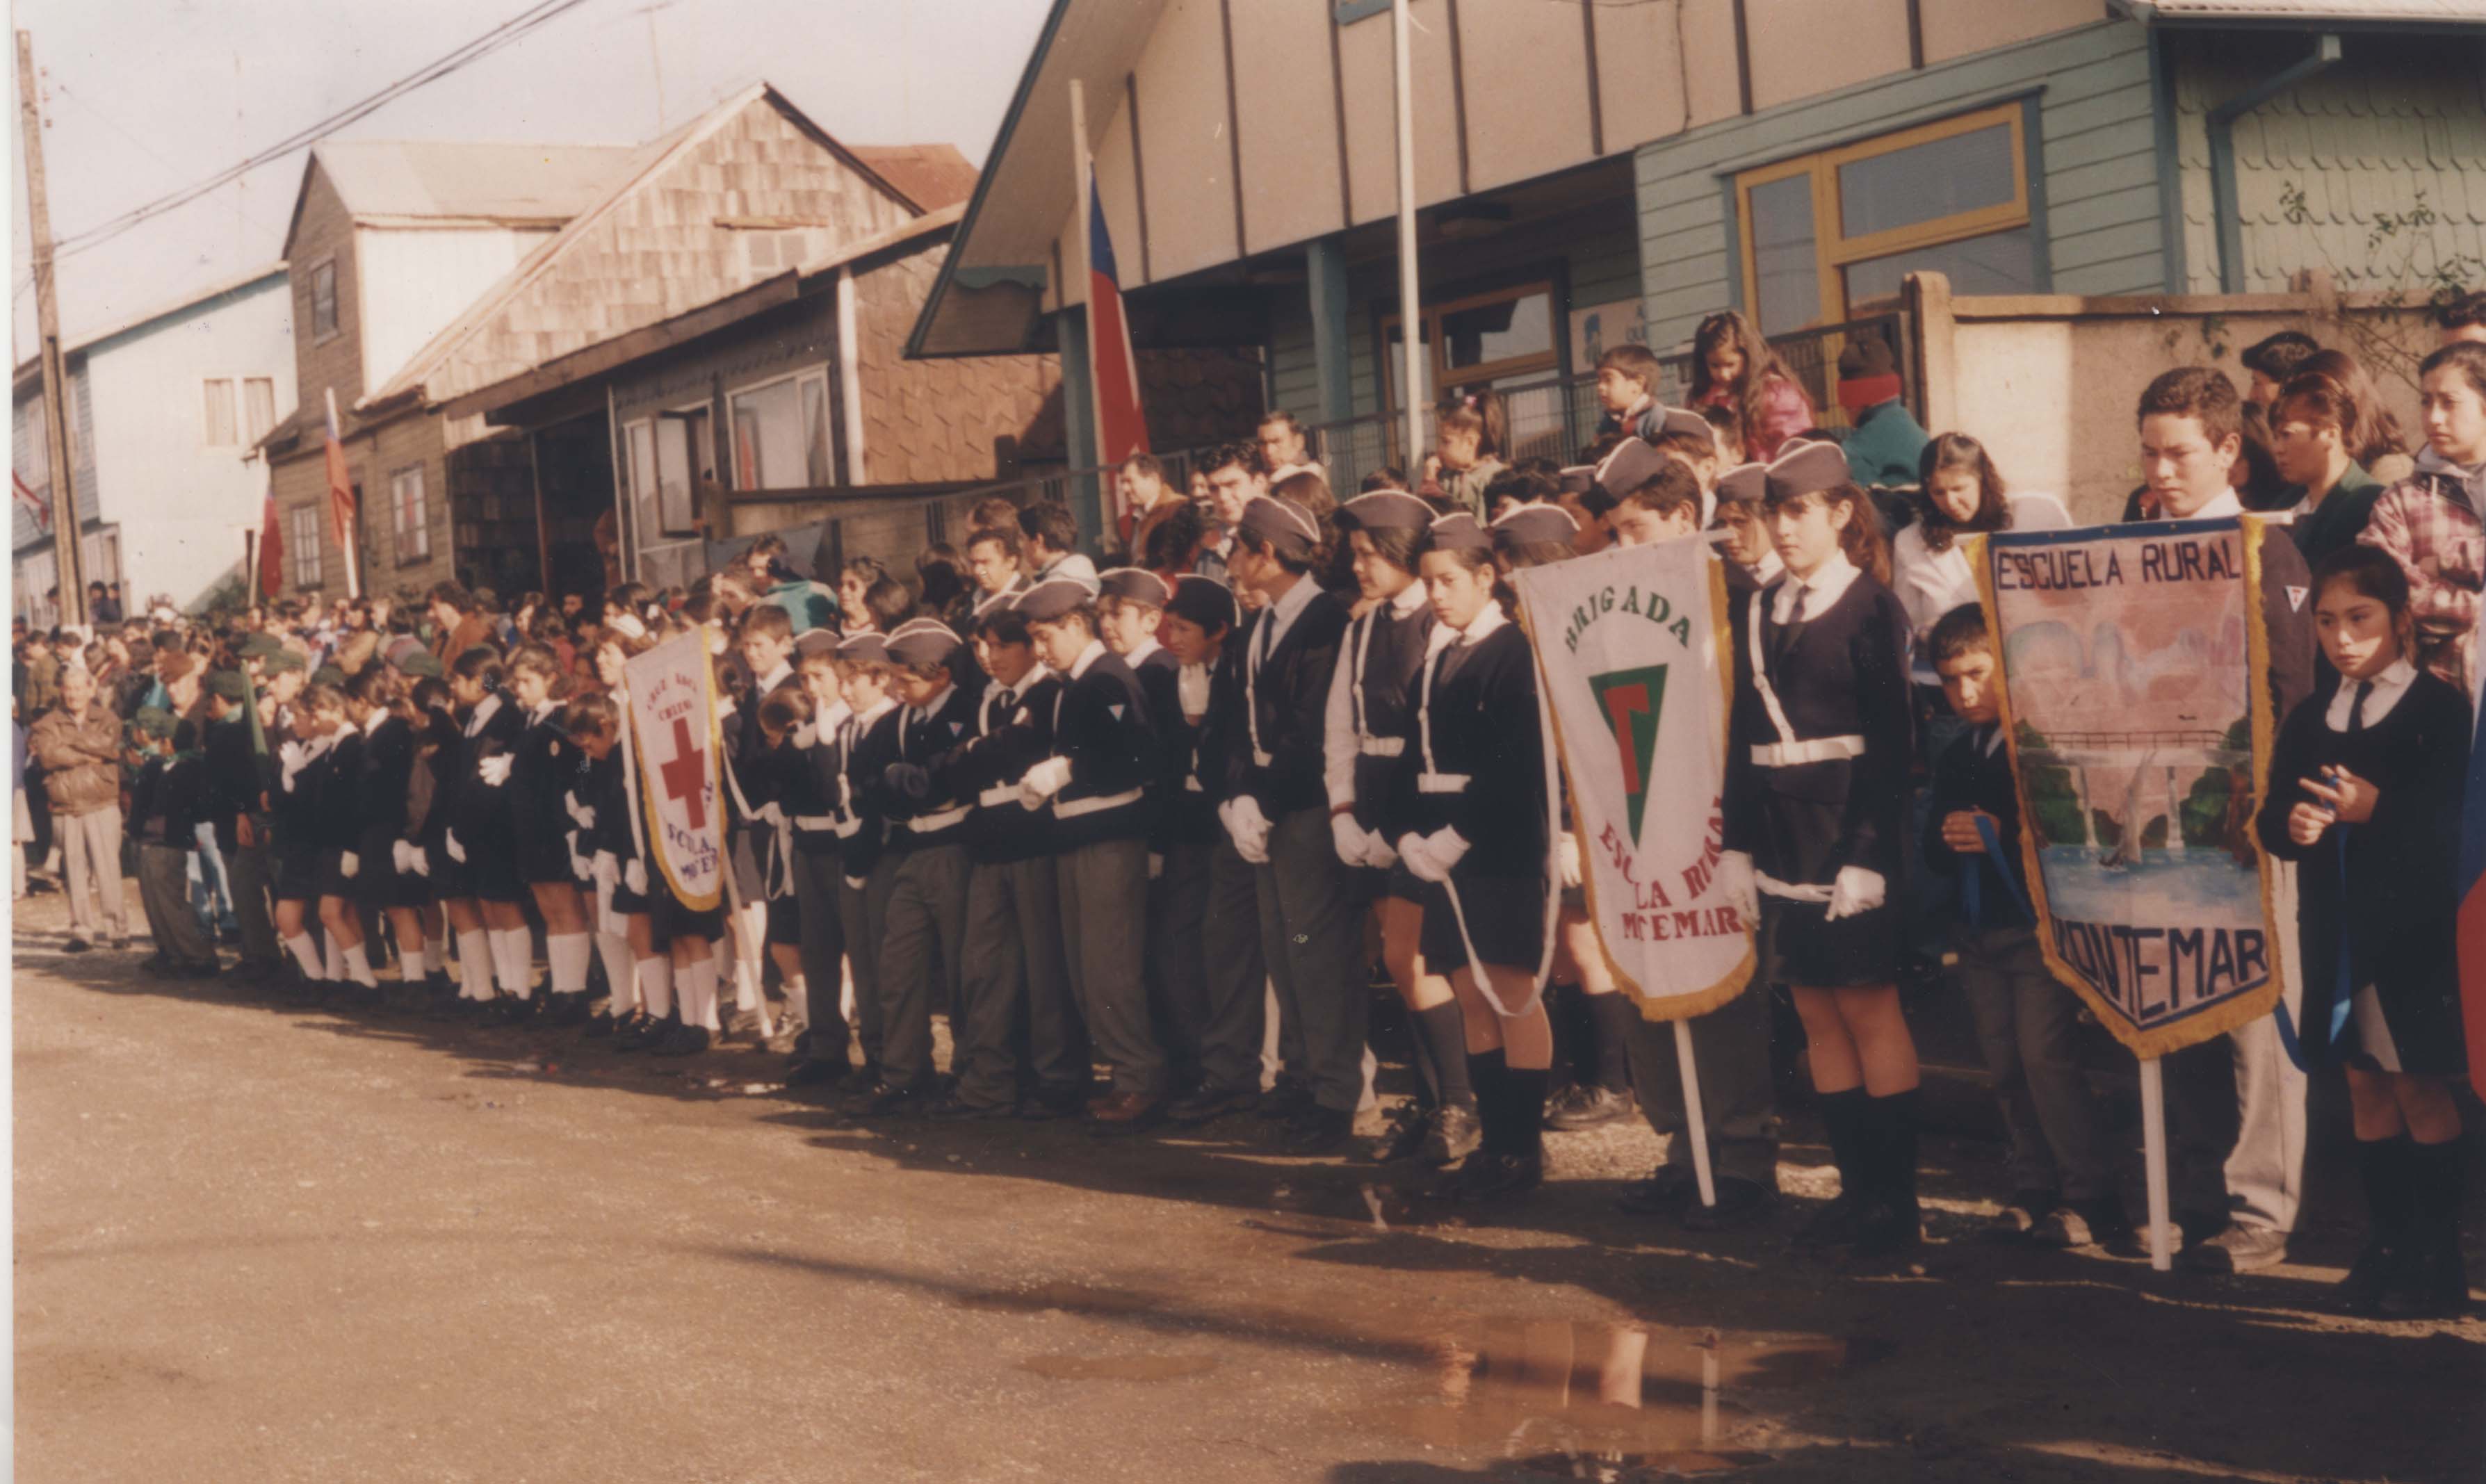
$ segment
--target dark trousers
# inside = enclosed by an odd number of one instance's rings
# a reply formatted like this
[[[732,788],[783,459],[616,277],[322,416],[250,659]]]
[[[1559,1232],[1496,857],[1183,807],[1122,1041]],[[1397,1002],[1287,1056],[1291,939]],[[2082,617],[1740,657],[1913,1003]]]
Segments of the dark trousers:
[[[855,989],[856,1031],[865,1063],[877,1067],[880,1062],[884,1040],[880,969],[883,926],[895,876],[895,862],[884,856],[864,879],[863,887],[850,886],[842,878],[839,893],[839,914]]]
[[[187,899],[188,851],[158,843],[141,842],[138,851],[138,878],[142,908],[160,954],[183,965],[215,964],[214,947]]]
[[[1690,1022],[1695,1069],[1699,1082],[1713,1173],[1776,1190],[1779,1133],[1770,1054],[1771,1011],[1769,987],[1755,982],[1724,1005]],[[1673,1025],[1635,1018],[1627,1044],[1630,1072],[1643,1115],[1665,1144],[1664,1164],[1690,1171],[1694,1166]]]
[[[1055,862],[1063,950],[1077,999],[1096,1050],[1110,1065],[1115,1091],[1156,1095],[1167,1090],[1167,1065],[1152,1026],[1145,973],[1147,844],[1141,838],[1093,841],[1062,853]]]
[[[1160,861],[1158,875],[1148,885],[1147,981],[1154,1028],[1168,1059],[1171,1085],[1181,1089],[1202,1085],[1202,1041],[1204,1020],[1206,959],[1202,949],[1209,886],[1209,845],[1170,843]]]
[[[1063,1095],[1083,1089],[1087,1079],[1084,1039],[1063,959],[1054,860],[1040,857],[1020,862],[978,864],[970,871],[961,950],[960,1011],[953,1026],[953,1062],[961,1100],[981,1107],[1001,1107],[1037,1089]]]
[[[235,849],[227,857],[235,913],[239,931],[241,955],[246,962],[257,965],[274,965],[282,955],[274,925],[271,903],[274,862],[263,829],[258,844]]]
[[[1223,832],[1211,844],[1175,845],[1167,856],[1166,881],[1196,882],[1201,914],[1195,921],[1170,917],[1158,924],[1170,966],[1165,976],[1169,1017],[1188,1040],[1201,1085],[1222,1090],[1257,1090],[1260,1083],[1268,980],[1262,950],[1256,867],[1242,860]],[[1193,889],[1186,887],[1168,896],[1177,902]]]
[[[970,863],[963,843],[915,847],[887,865],[891,873],[886,904],[878,916],[881,933],[878,972],[882,1024],[881,1079],[891,1086],[911,1087],[927,1081],[933,1073],[931,1018],[934,1009],[955,1003]]]
[[[1337,855],[1325,810],[1308,809],[1283,814],[1270,828],[1267,864],[1255,867],[1262,950],[1283,1017],[1298,1029],[1301,1059],[1288,1053],[1288,1069],[1302,1077],[1321,1108],[1352,1113],[1360,1105],[1364,1085],[1362,1063],[1371,1001],[1366,975],[1358,966],[1362,953],[1362,913],[1352,899],[1347,869]]]
[[[816,856],[797,850],[790,861],[798,921],[798,951],[807,986],[807,1018],[811,1035],[811,1057],[843,1062],[852,1036],[840,1004],[845,939],[842,903],[841,863],[834,854]]]
[[[2047,969],[2034,931],[2024,927],[1957,930],[1960,978],[2001,1108],[2009,1146],[2009,1177],[2014,1190],[2056,1191],[2071,1201],[2088,1201],[2116,1191],[2113,1155],[2105,1121],[2090,1093],[2076,1056],[2078,1001]]]

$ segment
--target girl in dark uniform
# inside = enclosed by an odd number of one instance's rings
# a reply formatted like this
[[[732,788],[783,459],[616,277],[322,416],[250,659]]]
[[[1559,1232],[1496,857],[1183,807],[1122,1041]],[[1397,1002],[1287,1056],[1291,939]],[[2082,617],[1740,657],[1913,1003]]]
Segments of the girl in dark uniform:
[[[1424,586],[1417,575],[1418,552],[1433,521],[1432,507],[1402,491],[1376,491],[1346,503],[1336,514],[1345,534],[1363,612],[1346,628],[1329,696],[1324,736],[1325,769],[1335,844],[1340,857],[1371,891],[1383,959],[1411,1019],[1418,1066],[1430,1100],[1409,1104],[1367,1151],[1381,1164],[1413,1157],[1433,1168],[1453,1164],[1475,1150],[1479,1137],[1475,1093],[1469,1082],[1463,1017],[1449,978],[1421,952],[1426,885],[1399,863],[1393,842],[1419,824],[1416,770],[1405,759],[1416,686],[1436,638],[1446,644],[1451,636],[1436,624]]]
[[[450,866],[444,843],[454,795],[452,783],[461,748],[460,726],[449,683],[435,674],[415,680],[410,693],[417,769],[422,778],[415,785],[422,805],[411,839],[414,849],[405,866],[418,876],[426,898],[419,912],[427,942],[433,946],[430,962],[433,997],[428,1018],[441,1021],[453,1020],[481,1008],[476,1000],[467,998],[449,976],[450,923],[443,904]],[[460,970],[467,968],[460,946]]]
[[[2300,863],[2298,930],[2306,981],[2299,1023],[2307,1058],[2344,1066],[2370,1223],[2368,1241],[2339,1287],[2352,1311],[2450,1316],[2467,1306],[2459,1230],[2463,1168],[2460,1113],[2450,1085],[2467,1071],[2455,941],[2460,820],[2472,714],[2467,696],[2411,662],[2410,585],[2398,563],[2373,547],[2350,545],[2325,558],[2313,572],[2315,621],[2325,654],[2341,677],[2334,690],[2302,701],[2285,720],[2277,741],[2256,831],[2270,855]]]
[[[339,688],[324,685],[313,709],[325,735],[326,751],[312,767],[318,776],[318,912],[327,942],[324,961],[333,993],[361,1007],[377,1002],[377,986],[363,935],[359,897],[361,829],[368,804],[362,793],[361,760],[363,746],[352,705]]]
[[[593,945],[580,886],[584,863],[574,847],[578,830],[592,822],[593,816],[575,798],[581,757],[559,723],[560,704],[550,694],[563,675],[558,657],[541,646],[526,645],[513,652],[508,664],[509,691],[525,720],[508,777],[507,803],[518,876],[530,893],[544,923],[551,993],[539,1012],[546,1025],[573,1025],[588,1019],[588,986]],[[513,1021],[526,1017],[533,984],[522,974],[516,1005],[501,1007],[501,1018]]]
[[[321,780],[328,744],[322,714],[330,725],[342,721],[342,701],[333,690],[316,686],[299,695],[290,711],[292,736],[279,746],[276,786],[268,793],[273,835],[275,919],[279,937],[300,971],[291,997],[297,1003],[316,1004],[324,997],[329,979],[319,947],[307,928],[316,914],[319,892]]]
[[[1758,983],[1788,983],[1807,1036],[1809,1067],[1842,1185],[1839,1195],[1798,1235],[1806,1243],[1853,1243],[1861,1252],[1890,1252],[1919,1239],[1916,1179],[1918,1059],[1894,984],[1903,926],[1891,894],[1900,876],[1912,732],[1904,661],[1905,611],[1886,585],[1888,556],[1871,503],[1853,482],[1835,445],[1796,442],[1762,471],[1764,516],[1785,573],[1740,601],[1733,619],[1735,679],[1724,802],[1728,881],[1748,875],[1757,893]]]
[[[418,762],[412,709],[398,673],[387,666],[374,664],[354,676],[345,687],[346,711],[362,733],[354,792],[360,805],[356,851],[359,868],[353,879],[359,904],[386,917],[395,934],[401,972],[393,1008],[402,1011],[417,1008],[416,997],[424,991],[428,956],[421,908],[429,901],[428,882],[409,863],[418,846],[408,829],[412,784]]]
[[[625,1004],[617,991],[614,1003],[613,1046],[617,1052],[644,1051],[663,1037],[673,1027],[673,967],[666,942],[656,934],[649,893],[649,864],[642,845],[646,828],[639,807],[638,781],[627,768],[621,739],[626,697],[619,682],[623,642],[616,635],[598,648],[596,662],[609,695],[582,697],[569,702],[564,713],[564,727],[590,763],[587,795],[596,818],[594,842],[599,862],[611,858],[610,912],[621,925],[633,965],[626,982],[636,983],[635,1004]]]
[[[618,750],[619,713],[609,697],[620,697],[624,676],[623,634],[612,631],[586,659],[601,691],[592,691],[578,699],[602,701],[615,717],[600,750],[590,746],[573,719],[602,717],[603,710],[579,711],[577,700],[564,707],[561,726],[580,754],[579,780],[572,792],[583,820],[574,849],[590,863],[582,902],[594,926],[593,940],[608,987],[607,1004],[590,1024],[590,1034],[612,1034],[643,1019],[635,964],[639,955],[630,939],[627,914],[621,906],[622,862],[634,854],[630,837],[631,821],[621,805],[622,756]],[[644,628],[633,616],[629,620],[644,641]]]
[[[1533,656],[1527,639],[1502,607],[1489,536],[1473,518],[1459,512],[1433,523],[1419,565],[1436,619],[1450,634],[1422,671],[1409,752],[1416,774],[1419,823],[1398,838],[1397,855],[1412,874],[1428,883],[1420,946],[1425,963],[1448,968],[1464,1019],[1470,1076],[1480,1116],[1479,1147],[1430,1193],[1445,1198],[1485,1202],[1516,1196],[1542,1182],[1541,1126],[1553,1040],[1540,997],[1556,904],[1543,745]]]
[[[523,719],[502,693],[504,671],[498,654],[480,646],[460,654],[450,669],[451,694],[463,714],[454,766],[444,789],[447,805],[439,888],[451,926],[456,935],[467,998],[482,1003],[491,1002],[494,979],[511,999],[530,986],[531,950],[506,796]]]

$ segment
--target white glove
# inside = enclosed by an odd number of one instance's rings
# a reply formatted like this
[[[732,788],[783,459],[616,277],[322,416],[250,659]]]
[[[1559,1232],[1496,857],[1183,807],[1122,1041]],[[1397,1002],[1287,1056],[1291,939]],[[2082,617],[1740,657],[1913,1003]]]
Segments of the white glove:
[[[1229,834],[1239,856],[1250,864],[1268,864],[1269,858],[1267,846],[1271,826],[1256,798],[1247,794],[1233,799],[1223,811]]]
[[[359,871],[359,854],[352,852],[343,852],[340,861],[340,874],[344,879],[350,880],[355,878]]]
[[[566,834],[565,838],[573,878],[578,881],[584,882],[590,879],[591,865],[588,859],[580,853],[577,847],[577,832],[572,831]]]
[[[1162,878],[1164,867],[1164,855],[1150,852],[1147,866],[1147,879],[1153,881]]]
[[[1883,905],[1887,895],[1887,883],[1881,874],[1860,866],[1849,866],[1841,868],[1835,879],[1826,916],[1828,921],[1835,921],[1867,912]]]
[[[1387,870],[1395,866],[1399,858],[1396,851],[1383,834],[1378,831],[1369,831],[1364,835],[1365,853],[1361,865]]]
[[[618,856],[612,851],[599,850],[593,857],[589,873],[592,880],[610,886],[620,878],[621,868]]]
[[[1758,923],[1758,903],[1751,856],[1747,852],[1729,851],[1722,854],[1716,874],[1716,883],[1726,905],[1733,909],[1742,920],[1748,930],[1756,930]]]
[[[455,835],[454,830],[449,830],[444,835],[446,850],[452,860],[461,864],[465,863],[467,858],[462,846]]]
[[[1451,827],[1446,826],[1429,836],[1418,836],[1412,833],[1402,838],[1397,848],[1399,857],[1420,879],[1435,883],[1447,880],[1455,866],[1469,850],[1471,844]]]
[[[846,876],[842,879],[845,887],[851,890],[860,892],[865,890],[867,886],[866,878]]]
[[[566,811],[581,829],[592,829],[595,822],[595,811],[592,806],[581,804],[574,791],[565,790],[564,801]]]
[[[498,787],[506,784],[511,770],[513,759],[511,756],[507,754],[479,759],[479,775],[487,785]]]
[[[429,872],[428,859],[426,851],[421,847],[408,845],[408,868],[416,875],[428,879]]]
[[[634,857],[624,865],[622,875],[622,885],[633,893],[645,896],[648,892],[648,883],[644,862]]]
[[[791,739],[796,749],[809,750],[817,744],[817,729],[814,725],[807,723],[798,726],[791,734]]]
[[[1336,853],[1343,864],[1354,866],[1367,864],[1369,835],[1356,822],[1351,813],[1340,812],[1332,815],[1330,821]]]
[[[407,841],[401,839],[392,843],[392,863],[395,870],[400,874],[409,874],[415,871],[410,858],[415,848]]]
[[[1066,757],[1051,756],[1032,766],[1024,776],[1020,784],[1020,802],[1029,810],[1039,809],[1070,782],[1071,764]]]
[[[293,791],[296,777],[307,766],[311,756],[304,744],[297,740],[289,740],[282,745],[279,754],[282,769],[281,786],[286,793]]]
[[[1557,849],[1559,872],[1561,886],[1566,890],[1580,888],[1583,883],[1583,861],[1576,835],[1568,831],[1560,833]]]
[[[756,813],[756,818],[773,828],[781,829],[785,826],[786,820],[781,806],[773,800],[760,807]]]

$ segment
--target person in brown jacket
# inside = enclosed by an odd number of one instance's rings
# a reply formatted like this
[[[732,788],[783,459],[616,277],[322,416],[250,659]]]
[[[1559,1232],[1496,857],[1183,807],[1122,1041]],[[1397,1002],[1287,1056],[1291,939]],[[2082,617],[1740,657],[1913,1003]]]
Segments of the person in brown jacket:
[[[71,667],[62,673],[60,704],[38,719],[28,742],[42,766],[55,832],[63,850],[71,920],[68,952],[84,952],[100,937],[118,950],[128,932],[120,859],[123,825],[121,803],[122,727],[109,709],[95,704],[95,680],[84,669]],[[97,916],[97,893],[101,896],[101,917]]]

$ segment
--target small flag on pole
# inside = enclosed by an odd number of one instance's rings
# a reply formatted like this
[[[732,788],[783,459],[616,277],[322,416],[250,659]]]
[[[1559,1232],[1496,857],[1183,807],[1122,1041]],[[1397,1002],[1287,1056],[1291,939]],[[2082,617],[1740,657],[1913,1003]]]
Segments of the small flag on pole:
[[[332,387],[326,394],[325,460],[331,533],[343,556],[348,598],[361,597],[356,536],[356,511],[354,494],[343,446],[335,395]]]
[[[1110,470],[1134,453],[1149,451],[1136,364],[1112,244],[1091,171],[1088,177],[1090,273],[1089,297],[1090,352],[1096,406],[1098,460]],[[1134,512],[1118,511],[1119,523],[1126,527]]]

